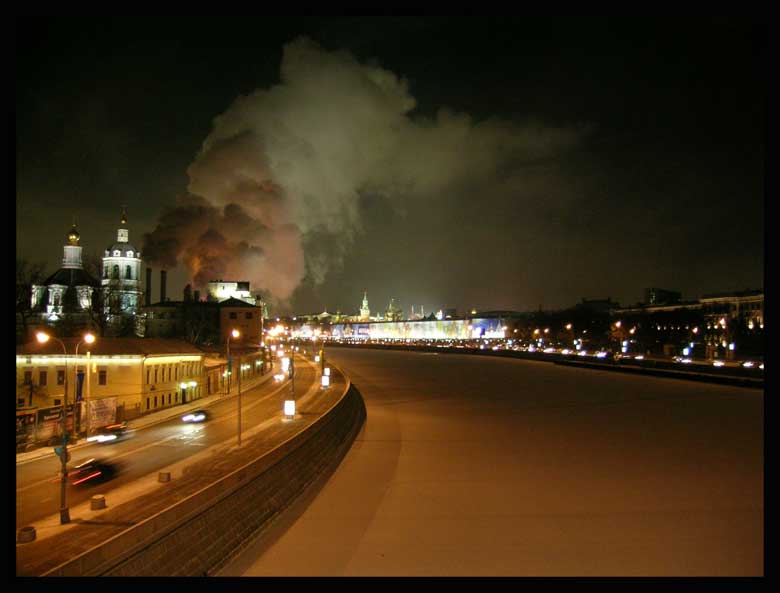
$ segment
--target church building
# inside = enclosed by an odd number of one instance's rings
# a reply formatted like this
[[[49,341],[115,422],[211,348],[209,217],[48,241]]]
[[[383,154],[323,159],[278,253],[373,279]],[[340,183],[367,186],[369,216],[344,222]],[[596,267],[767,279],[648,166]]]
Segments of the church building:
[[[129,240],[129,235],[126,210],[123,208],[117,235],[116,241],[106,248],[102,260],[102,270],[101,289],[103,293],[104,313],[110,325],[116,324],[129,317],[135,316],[142,301],[142,292],[141,274],[142,264],[141,253]]]
[[[82,248],[79,244],[80,238],[75,222],[67,237],[61,268],[44,280],[42,284],[32,286],[31,305],[33,310],[40,315],[40,319],[45,322],[53,323],[58,321],[67,315],[72,317],[75,322],[87,322],[92,304],[94,291],[98,289],[100,282],[84,270],[82,262]]]

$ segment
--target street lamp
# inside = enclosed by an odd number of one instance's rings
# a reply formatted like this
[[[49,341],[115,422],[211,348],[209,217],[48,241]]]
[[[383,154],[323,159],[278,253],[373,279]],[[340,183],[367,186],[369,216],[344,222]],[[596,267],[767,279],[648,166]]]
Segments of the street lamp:
[[[95,336],[88,332],[81,341],[76,345],[75,354],[75,372],[77,378],[78,376],[78,348],[83,343],[91,344],[95,342]],[[80,427],[81,407],[79,404],[78,413],[75,413],[75,431],[77,435],[80,433]],[[89,426],[89,418],[88,403],[87,406],[87,426]],[[87,363],[86,373],[89,373],[89,364]],[[87,437],[89,432],[87,428]]]
[[[60,523],[65,524],[70,523],[70,518],[66,495],[66,490],[68,471],[67,472],[68,452],[67,447],[68,439],[66,419],[66,413],[68,386],[67,357],[67,349],[64,343],[58,338],[51,336],[44,332],[40,331],[36,335],[37,341],[42,344],[46,343],[52,338],[59,342],[63,349],[65,364],[64,389],[61,415],[62,437],[62,446],[59,454],[61,462],[60,501]],[[90,343],[94,341],[94,337],[91,333],[86,335],[83,341]]]
[[[237,438],[238,446],[241,446],[241,380],[240,357],[239,353],[239,364],[238,387],[237,410]],[[227,343],[228,365],[228,396],[230,393],[230,379],[232,372],[232,363],[230,355],[230,342],[231,338],[240,338],[240,332],[236,329],[232,329],[228,336]]]

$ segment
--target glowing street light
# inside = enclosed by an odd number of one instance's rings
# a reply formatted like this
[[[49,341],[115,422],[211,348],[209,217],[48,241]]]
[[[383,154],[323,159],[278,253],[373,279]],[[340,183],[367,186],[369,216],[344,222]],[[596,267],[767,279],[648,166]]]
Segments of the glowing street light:
[[[237,409],[237,442],[238,446],[241,446],[241,381],[240,358],[240,353],[239,355],[239,365],[238,386]],[[228,368],[232,371],[232,363],[230,355],[230,342],[231,338],[236,339],[240,337],[240,331],[233,328],[228,337],[227,342]],[[230,373],[228,376],[228,396],[230,393]]]
[[[60,497],[60,524],[66,524],[70,522],[69,508],[67,504],[66,489],[68,473],[67,466],[68,458],[69,454],[67,448],[68,438],[66,419],[66,412],[68,389],[67,355],[67,349],[64,343],[58,338],[49,335],[42,331],[36,333],[36,340],[42,344],[46,343],[52,338],[62,345],[65,361],[65,370],[63,400],[61,413],[62,443],[59,453],[61,464]],[[83,342],[92,343],[95,339],[92,334],[87,334],[79,344]]]

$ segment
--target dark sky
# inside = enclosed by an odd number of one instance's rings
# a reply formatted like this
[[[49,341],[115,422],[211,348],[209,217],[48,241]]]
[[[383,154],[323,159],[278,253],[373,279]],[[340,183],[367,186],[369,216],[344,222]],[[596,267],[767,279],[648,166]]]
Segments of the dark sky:
[[[115,238],[121,204],[128,206],[131,242],[169,269],[168,295],[177,299],[189,278],[248,280],[274,297],[278,311],[357,311],[365,288],[373,312],[384,308],[391,297],[404,308],[512,309],[565,308],[585,298],[611,298],[625,305],[640,301],[647,286],[673,289],[692,299],[709,292],[763,287],[767,28],[752,21],[706,20],[483,18],[244,18],[234,19],[30,19],[17,21],[16,139],[17,256],[58,269],[71,219],[77,218],[85,251],[99,253]]]

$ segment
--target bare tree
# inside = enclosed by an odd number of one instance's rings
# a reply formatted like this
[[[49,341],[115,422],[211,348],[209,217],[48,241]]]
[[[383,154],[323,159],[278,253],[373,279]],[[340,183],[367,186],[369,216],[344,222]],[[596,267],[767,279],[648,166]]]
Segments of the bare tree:
[[[23,341],[27,339],[29,327],[29,320],[35,313],[32,308],[32,286],[36,284],[40,284],[44,278],[44,273],[45,265],[42,263],[32,263],[17,257],[16,262],[16,305],[17,327],[17,341]]]

